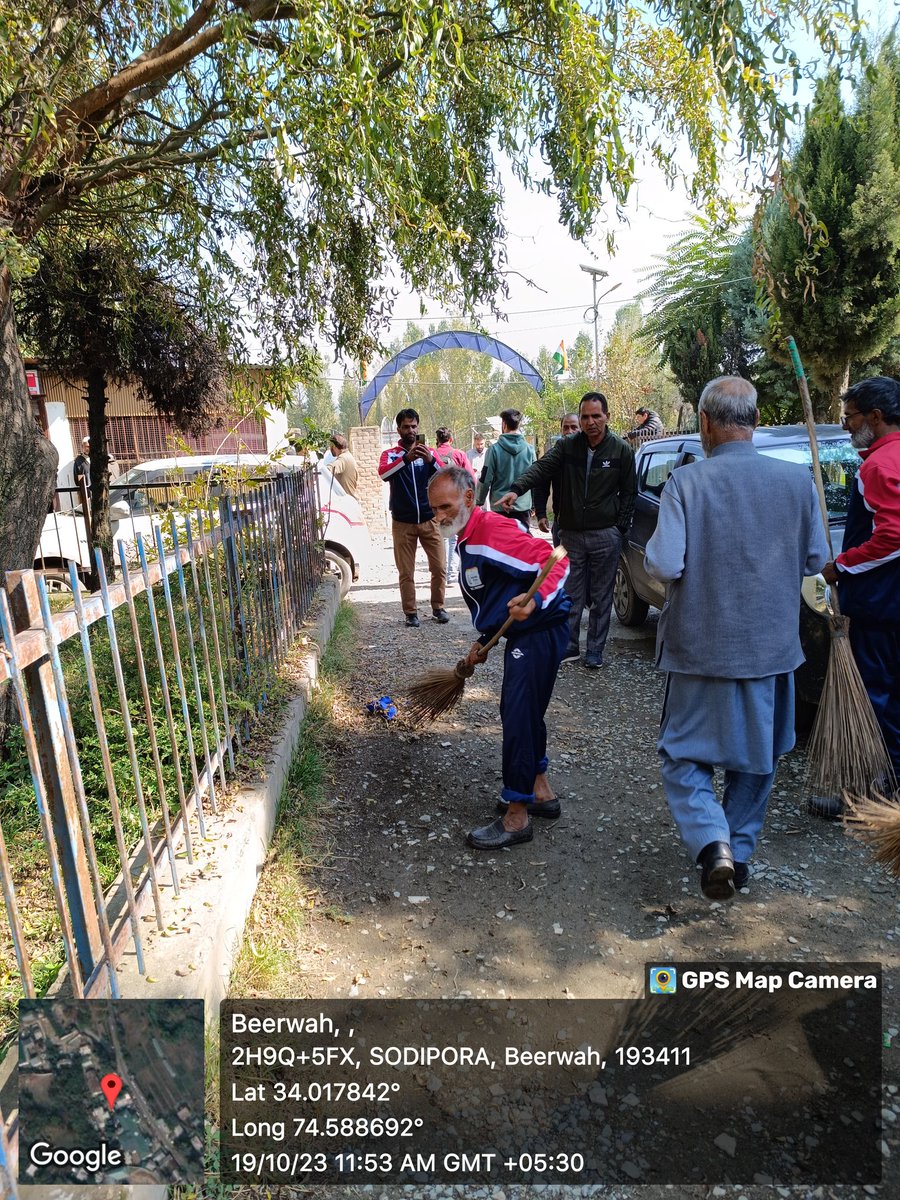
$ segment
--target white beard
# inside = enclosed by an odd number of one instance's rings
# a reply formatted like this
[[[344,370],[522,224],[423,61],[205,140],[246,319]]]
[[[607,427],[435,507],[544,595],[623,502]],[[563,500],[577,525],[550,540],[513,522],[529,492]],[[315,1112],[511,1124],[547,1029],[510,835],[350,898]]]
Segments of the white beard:
[[[463,504],[456,518],[452,521],[445,524],[439,522],[439,530],[442,536],[448,540],[458,535],[468,522],[471,515],[472,511]]]
[[[850,441],[852,446],[857,449],[866,449],[871,446],[875,439],[874,431],[869,425],[864,423],[851,437]]]

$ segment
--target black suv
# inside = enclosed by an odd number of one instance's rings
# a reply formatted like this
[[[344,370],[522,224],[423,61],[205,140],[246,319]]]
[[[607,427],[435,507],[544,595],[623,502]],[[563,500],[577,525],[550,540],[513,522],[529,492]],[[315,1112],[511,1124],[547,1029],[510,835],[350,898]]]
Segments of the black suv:
[[[699,433],[684,433],[644,443],[636,457],[637,495],[634,520],[616,575],[613,607],[622,625],[639,625],[646,619],[650,606],[661,608],[665,600],[665,586],[649,576],[645,568],[645,546],[657,527],[660,495],[671,472],[703,456]],[[819,700],[828,659],[830,637],[827,625],[826,586],[821,575],[804,580],[799,616],[801,641],[806,660],[795,672],[798,724],[806,722]],[[834,552],[840,552],[848,501],[860,460],[845,431],[838,425],[817,425],[816,430]],[[806,426],[759,427],[754,433],[753,443],[762,454],[812,466]],[[766,614],[754,614],[764,629]]]

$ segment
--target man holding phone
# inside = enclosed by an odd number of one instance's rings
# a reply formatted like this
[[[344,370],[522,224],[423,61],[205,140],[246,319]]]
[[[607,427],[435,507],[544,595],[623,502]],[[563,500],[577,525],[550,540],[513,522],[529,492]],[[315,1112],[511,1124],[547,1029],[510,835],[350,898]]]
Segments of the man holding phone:
[[[431,577],[431,603],[433,619],[442,625],[450,620],[444,608],[446,584],[445,549],[428,500],[428,483],[439,468],[433,452],[427,445],[424,435],[418,433],[419,415],[412,407],[400,411],[395,418],[400,442],[382,453],[378,469],[380,477],[389,484],[394,556],[398,572],[402,607],[407,627],[415,628],[419,626],[414,575],[417,548],[420,543],[427,556]]]

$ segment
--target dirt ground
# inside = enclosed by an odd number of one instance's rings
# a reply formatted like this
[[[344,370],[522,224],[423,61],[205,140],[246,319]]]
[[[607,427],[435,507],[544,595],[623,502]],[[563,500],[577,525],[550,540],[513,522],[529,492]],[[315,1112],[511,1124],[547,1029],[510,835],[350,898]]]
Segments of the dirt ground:
[[[710,904],[699,895],[697,870],[682,846],[667,810],[654,749],[664,681],[653,665],[655,622],[633,631],[613,623],[604,670],[589,672],[577,663],[562,667],[548,716],[550,777],[563,806],[557,822],[536,821],[533,842],[494,854],[469,850],[465,831],[492,819],[500,784],[499,688],[503,656],[498,650],[469,683],[462,706],[450,718],[421,734],[365,714],[366,700],[388,692],[401,706],[406,684],[428,666],[453,664],[474,636],[459,592],[448,596],[449,626],[431,622],[423,557],[417,575],[421,629],[404,628],[390,553],[381,547],[375,571],[350,594],[358,616],[355,665],[339,719],[345,729],[340,756],[331,764],[325,815],[334,854],[316,880],[321,896],[300,956],[307,996],[326,998],[624,998],[642,995],[644,963],[652,960],[771,960],[804,963],[879,960],[885,970],[884,1039],[884,1183],[866,1194],[900,1196],[897,1050],[900,1021],[900,889],[839,826],[806,815],[803,800],[804,755],[798,749],[781,763],[748,891],[728,905]],[[500,1197],[598,1195],[615,1196],[863,1196],[863,1189],[548,1187],[462,1188],[436,1185],[417,1194]],[[399,1191],[376,1185],[340,1193],[395,1196]]]

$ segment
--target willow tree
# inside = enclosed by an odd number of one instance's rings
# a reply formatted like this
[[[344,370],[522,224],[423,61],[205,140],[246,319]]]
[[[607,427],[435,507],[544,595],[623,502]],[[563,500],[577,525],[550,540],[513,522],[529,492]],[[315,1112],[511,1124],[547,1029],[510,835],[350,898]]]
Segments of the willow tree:
[[[730,135],[751,154],[781,141],[791,113],[781,84],[803,71],[790,39],[810,29],[829,54],[859,38],[853,0],[773,0],[765,6],[662,0],[644,7],[621,0],[538,2],[528,0],[312,0],[302,6],[274,0],[169,0],[0,0],[0,429],[0,570],[31,561],[55,472],[55,452],[37,433],[31,414],[10,300],[12,276],[28,274],[34,236],[53,237],[62,221],[96,233],[129,211],[156,220],[161,257],[168,243],[193,256],[199,296],[220,279],[235,317],[270,355],[294,355],[318,333],[356,361],[370,361],[392,293],[376,283],[390,262],[409,287],[470,307],[502,294],[505,232],[497,157],[502,151],[520,178],[557,195],[562,219],[576,238],[588,236],[605,207],[625,203],[640,155],[652,156],[674,179],[685,143],[695,152],[688,191],[700,203],[717,191],[719,156]]]

